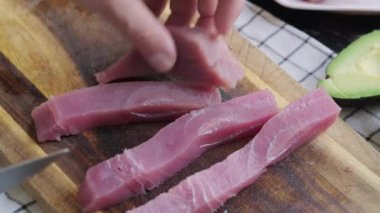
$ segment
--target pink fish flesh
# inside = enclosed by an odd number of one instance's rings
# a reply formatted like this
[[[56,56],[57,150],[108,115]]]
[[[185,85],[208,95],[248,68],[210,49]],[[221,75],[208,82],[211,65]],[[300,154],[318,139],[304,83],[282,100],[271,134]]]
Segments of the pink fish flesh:
[[[316,90],[292,104],[267,122],[253,140],[250,141],[246,146],[230,155],[225,160],[214,165],[209,168],[188,177],[166,193],[165,192],[146,204],[129,212],[134,213],[149,213],[164,212],[168,213],[187,212],[212,212],[222,205],[225,201],[234,196],[241,190],[252,183],[265,171],[267,167],[283,159],[294,150],[328,128],[336,119],[339,113],[340,109],[328,95],[322,90]]]
[[[122,201],[132,196],[145,193],[145,189],[153,189],[197,158],[209,148],[215,145],[255,134],[262,125],[270,118],[278,112],[274,98],[269,91],[262,91],[236,98],[220,104],[211,105],[205,108],[188,113],[162,129],[153,137],[149,140],[134,148],[125,151],[108,160],[98,164],[88,170],[86,174],[85,179],[79,190],[79,201],[84,211],[92,211],[109,206]]]
[[[195,86],[209,87],[216,86],[214,87],[232,88],[236,87],[237,82],[243,78],[244,73],[239,63],[230,52],[228,47],[222,36],[217,36],[209,33],[201,28],[185,28],[173,27],[169,29],[175,41],[178,55],[177,61],[174,67],[170,72],[169,76],[171,79]],[[157,75],[157,72],[147,64],[137,52],[133,51],[120,59],[117,63],[106,70],[95,75],[99,83],[106,83],[115,80],[133,77],[150,76]]]
[[[192,110],[201,108],[208,105],[222,102],[218,89],[202,90],[171,82],[129,82],[127,83],[116,83],[104,85],[100,85],[77,90],[55,97],[35,108],[32,112],[32,118],[34,119],[37,135],[39,141],[60,140],[60,136],[67,135],[76,134],[86,130],[101,126],[123,124],[134,122],[159,121],[172,120]]]

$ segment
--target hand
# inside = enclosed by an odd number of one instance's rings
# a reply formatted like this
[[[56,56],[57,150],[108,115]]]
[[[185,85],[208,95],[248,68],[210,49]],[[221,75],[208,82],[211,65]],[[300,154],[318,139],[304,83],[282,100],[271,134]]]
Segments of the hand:
[[[174,41],[167,29],[157,18],[162,12],[168,0],[78,0],[88,8],[106,17],[128,37],[132,42],[137,50],[154,69],[163,72],[168,71],[174,66],[176,59],[176,50]],[[166,24],[180,26],[189,26],[197,10],[201,16],[198,20],[197,25],[213,31],[216,33],[224,35],[228,33],[244,4],[244,0],[170,0],[170,7],[172,12]]]

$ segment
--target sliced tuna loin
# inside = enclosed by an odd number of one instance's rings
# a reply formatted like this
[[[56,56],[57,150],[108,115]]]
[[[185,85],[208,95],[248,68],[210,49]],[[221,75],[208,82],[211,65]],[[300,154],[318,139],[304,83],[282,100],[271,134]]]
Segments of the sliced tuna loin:
[[[134,148],[127,150],[122,153],[89,169],[86,174],[85,179],[79,190],[79,199],[84,211],[93,211],[119,202],[131,196],[144,193],[146,189],[152,189],[156,187],[165,180],[186,166],[213,145],[231,141],[235,139],[255,134],[262,125],[277,112],[277,108],[273,95],[268,91],[262,91],[244,96],[219,104],[212,105],[202,109],[194,111],[181,117],[174,122],[163,128],[153,137],[149,140]]]
[[[204,86],[208,87],[212,86],[228,88],[234,88],[239,80],[243,79],[244,73],[239,63],[230,52],[228,47],[222,36],[211,35],[201,28],[170,28],[171,32],[176,44],[178,55],[176,64],[168,76],[174,80],[197,86]],[[157,72],[147,64],[137,52],[132,51],[112,66],[105,71],[96,74],[97,80],[101,83],[106,83],[114,80],[132,77],[136,77],[157,75]]]
[[[96,73],[95,76],[98,82],[102,84],[108,83],[112,81],[131,78],[138,77],[157,77],[158,73],[149,65],[139,53],[134,50],[128,53],[121,58],[115,63],[109,67],[105,70],[101,72]]]
[[[123,124],[132,122],[155,121],[172,120],[192,110],[201,108],[208,105],[222,102],[218,89],[206,90],[195,89],[184,85],[168,82],[130,82],[128,83],[117,83],[104,85],[100,85],[78,90],[55,97],[35,108],[32,113],[39,141],[56,140],[60,140],[60,136],[80,133],[85,130],[101,126]]]
[[[250,141],[246,146],[230,155],[223,161],[218,163],[207,169],[188,177],[166,193],[160,195],[151,201],[144,205],[129,212],[133,213],[178,212],[212,212],[219,207],[228,199],[234,196],[243,188],[251,184],[265,171],[267,167],[284,158],[291,152],[315,136],[328,128],[336,119],[339,113],[340,109],[326,93],[321,90],[317,90],[292,104],[267,122],[253,140]]]

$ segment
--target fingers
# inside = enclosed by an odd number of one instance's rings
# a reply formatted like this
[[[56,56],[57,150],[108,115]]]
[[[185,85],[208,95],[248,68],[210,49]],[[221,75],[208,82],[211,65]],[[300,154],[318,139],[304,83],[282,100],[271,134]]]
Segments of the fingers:
[[[241,11],[244,5],[244,0],[219,0],[219,3],[217,9],[215,13],[215,25],[219,33],[222,34],[226,35],[232,27],[235,20]]]
[[[214,16],[215,13],[218,6],[218,1],[220,0],[199,0],[198,5],[198,11],[201,17],[204,16]]]
[[[212,33],[217,33],[225,35],[229,32],[235,20],[244,6],[244,0],[200,0],[198,3],[198,10],[200,14],[200,17],[197,23],[197,26],[201,27],[207,30]]]
[[[183,26],[189,26],[193,17],[195,14],[197,7],[197,0],[171,0],[170,4],[171,14],[168,19],[166,24],[168,25]],[[205,0],[199,0],[200,2]]]
[[[150,65],[159,71],[165,72],[170,70],[174,65],[176,58],[176,51],[174,42],[168,30],[160,22],[148,8],[143,1],[129,0],[80,0],[85,3],[85,5],[106,17],[124,33],[127,35],[134,45],[136,50],[145,58]],[[154,8],[153,4],[150,5]]]
[[[196,26],[201,27],[205,29],[211,33],[218,33],[215,26],[215,21],[214,16],[217,9],[218,3],[219,0],[200,0],[198,3],[198,11],[200,15],[200,16],[196,24]]]
[[[156,18],[162,11],[167,0],[87,0],[76,0],[81,2],[89,8],[101,14],[107,18],[128,36],[135,46],[135,48],[147,61],[151,66],[160,71],[168,71],[173,67],[176,60],[176,50],[174,42],[167,28]],[[232,26],[234,21],[240,12],[244,4],[244,0],[171,0],[171,8],[172,12],[166,24],[170,25],[189,26],[197,8],[201,15],[197,25],[218,33],[226,35]]]
[[[156,16],[160,16],[164,9],[167,2],[167,0],[144,0],[144,1],[146,4],[155,15]]]

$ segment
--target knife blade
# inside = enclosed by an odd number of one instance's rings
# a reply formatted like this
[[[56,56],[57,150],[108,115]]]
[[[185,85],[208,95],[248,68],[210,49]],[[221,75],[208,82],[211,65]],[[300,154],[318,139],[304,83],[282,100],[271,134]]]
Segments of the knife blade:
[[[58,158],[70,152],[71,151],[67,148],[57,151],[52,153],[44,157],[25,161],[15,165],[9,166],[4,168],[0,168],[0,193],[1,193],[25,181],[29,177],[37,173],[43,169]]]

